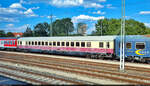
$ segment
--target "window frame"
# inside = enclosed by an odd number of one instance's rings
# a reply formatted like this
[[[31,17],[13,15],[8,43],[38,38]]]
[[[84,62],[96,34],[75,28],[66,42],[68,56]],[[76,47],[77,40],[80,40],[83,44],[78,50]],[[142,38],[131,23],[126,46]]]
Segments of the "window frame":
[[[38,46],[42,45],[41,44],[41,41],[38,41]]]
[[[65,46],[65,42],[61,42],[61,46]]]
[[[46,46],[48,46],[48,42],[46,40],[45,45]]]
[[[34,45],[35,45],[34,41],[33,40],[31,44]]]
[[[43,42],[42,40],[42,46],[46,45],[45,44],[44,40]]]
[[[108,48],[109,50],[110,46],[110,42],[106,42],[106,48]]]
[[[38,45],[38,42],[36,40],[34,44],[37,45]]]
[[[56,41],[53,41],[53,46],[56,46]]]
[[[146,48],[146,43],[144,42],[136,42],[135,45],[135,49],[137,49],[137,43],[143,43],[144,44],[144,48],[142,50]]]
[[[68,42],[66,42],[66,47],[69,47],[70,45],[70,43]]]
[[[52,46],[52,42],[49,42],[49,46]]]
[[[74,45],[74,42],[71,42],[71,47],[74,47],[75,43]]]
[[[61,46],[59,41],[58,43],[57,41],[57,46]]]
[[[85,42],[81,42],[81,48],[82,47],[85,47],[86,46]],[[83,46],[82,45],[83,43],[85,45]]]
[[[78,42],[76,42],[76,47],[77,47],[80,47],[80,42]],[[78,43],[78,46],[77,45],[77,43]]]
[[[126,49],[132,49],[132,42],[127,42],[126,45]],[[130,48],[127,48],[127,44],[130,43],[131,44]]]
[[[104,42],[99,42],[99,48],[100,48],[104,48]],[[102,43],[102,47],[101,46],[100,44]]]

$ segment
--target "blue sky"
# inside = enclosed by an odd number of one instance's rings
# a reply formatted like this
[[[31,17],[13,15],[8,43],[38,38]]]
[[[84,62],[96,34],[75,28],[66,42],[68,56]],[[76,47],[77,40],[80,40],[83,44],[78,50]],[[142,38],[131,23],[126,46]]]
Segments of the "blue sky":
[[[72,19],[73,24],[74,23],[75,27],[77,23],[82,22],[86,23],[88,26],[88,28],[87,33],[91,33],[95,28],[94,26],[98,19],[111,18],[121,18],[121,0],[1,0],[0,3],[0,30],[2,30],[14,32],[23,32],[25,31],[27,26],[31,27],[33,30],[33,27],[37,24],[41,22],[46,22],[50,23],[50,16],[49,16],[52,12],[53,16],[53,21],[57,20],[55,19],[60,19],[68,17]],[[144,23],[146,26],[150,27],[150,1],[148,0],[126,0],[126,19],[130,19],[131,18],[139,21]]]

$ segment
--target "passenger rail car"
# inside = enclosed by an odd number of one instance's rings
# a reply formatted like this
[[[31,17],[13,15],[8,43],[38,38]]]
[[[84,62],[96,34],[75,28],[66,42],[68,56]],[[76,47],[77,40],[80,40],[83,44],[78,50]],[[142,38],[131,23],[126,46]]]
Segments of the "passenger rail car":
[[[33,52],[42,52],[50,53],[67,55],[80,56],[85,56],[89,58],[104,58],[119,59],[120,55],[120,36],[77,36],[73,37],[23,37],[16,39],[18,38],[5,38],[7,37],[0,38],[0,49],[8,49],[13,48],[20,51]],[[150,37],[147,37],[143,35],[126,35],[125,38],[125,59],[131,61],[138,61],[150,63]]]
[[[137,61],[145,62],[150,63],[150,37],[148,37],[140,35],[127,35],[129,36],[125,36],[125,55],[126,59],[132,61],[132,62]],[[117,37],[116,40],[115,44],[116,44],[115,48],[115,52],[118,58],[120,55],[120,37]]]
[[[9,49],[7,48],[12,49],[16,49],[17,47],[17,38],[11,37],[13,38],[9,37],[0,37],[0,49],[7,49],[5,48]]]
[[[102,56],[100,55],[107,56],[108,56],[112,57],[112,55],[114,52],[114,40],[116,36],[87,36],[85,37],[25,37],[18,39],[18,48],[23,49],[30,51],[37,51],[53,53],[65,54],[74,55],[90,55],[92,54]]]

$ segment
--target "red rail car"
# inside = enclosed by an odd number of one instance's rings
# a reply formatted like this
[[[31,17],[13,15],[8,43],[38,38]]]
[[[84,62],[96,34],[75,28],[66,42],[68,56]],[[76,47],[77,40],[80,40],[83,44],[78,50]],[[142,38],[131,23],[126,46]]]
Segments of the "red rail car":
[[[10,48],[17,48],[17,38],[13,38],[5,37],[0,37],[0,47],[1,49]]]

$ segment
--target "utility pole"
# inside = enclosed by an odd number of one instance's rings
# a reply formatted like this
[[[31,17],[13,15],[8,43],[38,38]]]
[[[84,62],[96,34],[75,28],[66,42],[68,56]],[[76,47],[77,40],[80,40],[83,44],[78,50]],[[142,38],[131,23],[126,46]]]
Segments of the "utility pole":
[[[102,30],[103,26],[102,23],[103,21],[101,19],[101,37],[102,35]]]
[[[50,19],[51,22],[50,27],[50,35],[52,38],[53,34],[53,30],[52,26],[53,16],[51,12]]]
[[[121,38],[120,45],[120,71],[124,71],[125,67],[125,0],[122,0],[122,13],[121,26],[121,33],[120,40]]]

